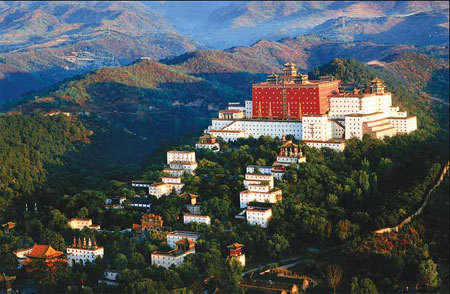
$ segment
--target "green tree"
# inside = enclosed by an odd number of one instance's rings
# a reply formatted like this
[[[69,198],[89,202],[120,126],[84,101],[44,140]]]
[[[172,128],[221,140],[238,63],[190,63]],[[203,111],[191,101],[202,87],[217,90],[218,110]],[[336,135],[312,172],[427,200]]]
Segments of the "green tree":
[[[78,211],[77,216],[77,217],[82,218],[88,218],[89,216],[89,211],[87,207],[83,207]]]
[[[66,245],[64,237],[59,233],[45,229],[43,233],[41,238],[43,242],[43,243],[51,245],[54,249],[59,250],[61,251],[66,249]]]
[[[350,293],[353,294],[378,294],[378,291],[375,284],[374,285],[373,281],[368,278],[364,278],[363,280],[359,280],[356,276],[352,278]]]
[[[61,230],[65,227],[67,223],[67,219],[65,215],[62,212],[57,209],[54,209],[50,212],[51,218],[49,222],[49,227],[55,230]]]
[[[115,269],[121,271],[127,268],[128,264],[128,260],[126,256],[124,254],[120,253],[114,258],[113,263],[114,270]]]
[[[433,261],[432,259],[428,259],[423,261],[419,264],[419,272],[418,276],[420,281],[425,284],[426,287],[437,287],[440,285],[439,274],[438,276],[437,266]]]

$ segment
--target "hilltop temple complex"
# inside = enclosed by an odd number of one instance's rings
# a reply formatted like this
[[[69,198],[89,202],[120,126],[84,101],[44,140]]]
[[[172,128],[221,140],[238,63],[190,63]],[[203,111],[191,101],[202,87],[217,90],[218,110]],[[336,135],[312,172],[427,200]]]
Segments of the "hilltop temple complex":
[[[293,63],[285,63],[282,75],[273,74],[268,76],[267,81],[252,85],[252,101],[246,101],[244,106],[234,103],[229,104],[228,109],[219,111],[218,118],[212,119],[212,124],[203,132],[212,136],[221,137],[225,141],[232,141],[242,138],[268,136],[280,138],[284,135],[292,135],[294,139],[301,140],[309,146],[319,148],[326,147],[341,151],[345,148],[345,140],[352,138],[362,139],[365,134],[379,138],[412,132],[417,129],[417,118],[413,116],[408,116],[406,111],[400,111],[399,107],[392,106],[392,94],[386,91],[384,83],[380,79],[375,78],[368,89],[354,89],[351,93],[340,88],[341,82],[329,76],[320,77],[319,80],[309,80],[308,75],[298,73],[296,67]]]

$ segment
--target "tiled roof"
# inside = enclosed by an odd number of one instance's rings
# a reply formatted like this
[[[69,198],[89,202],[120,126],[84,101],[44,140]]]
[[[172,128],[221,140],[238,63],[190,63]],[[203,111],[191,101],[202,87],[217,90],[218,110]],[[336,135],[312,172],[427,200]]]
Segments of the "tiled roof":
[[[44,245],[34,244],[31,252],[27,254],[28,257],[35,258],[51,258],[61,256],[63,253],[52,248],[51,245]]]
[[[236,242],[232,244],[227,246],[229,248],[240,248],[244,246],[244,245]]]

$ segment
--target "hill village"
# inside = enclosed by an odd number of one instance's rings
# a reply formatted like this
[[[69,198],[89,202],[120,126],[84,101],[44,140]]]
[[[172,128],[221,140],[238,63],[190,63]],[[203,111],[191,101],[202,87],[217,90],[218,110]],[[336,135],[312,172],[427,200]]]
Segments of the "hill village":
[[[278,155],[273,163],[267,166],[255,165],[247,165],[244,181],[244,189],[238,194],[240,211],[235,217],[235,222],[246,222],[250,225],[266,228],[272,219],[272,205],[283,200],[282,190],[277,188],[276,181],[282,181],[287,168],[301,169],[303,164],[308,160],[295,140],[299,140],[310,147],[321,148],[325,147],[343,152],[347,140],[353,138],[361,139],[365,135],[381,138],[398,134],[409,133],[417,129],[417,120],[415,116],[409,116],[391,103],[391,93],[386,91],[382,80],[374,79],[368,89],[356,89],[345,91],[338,80],[328,77],[322,77],[318,80],[309,80],[307,75],[298,73],[294,64],[286,62],[281,75],[271,74],[265,82],[252,85],[252,101],[246,101],[242,107],[239,103],[230,103],[227,109],[219,111],[218,118],[214,118],[195,146],[196,150],[205,149],[215,152],[221,152],[219,137],[225,142],[231,142],[243,138],[266,136],[282,139]],[[196,253],[196,242],[201,236],[201,232],[172,230],[164,225],[162,216],[152,213],[152,202],[149,195],[159,198],[176,196],[187,199],[181,221],[184,224],[196,223],[211,226],[211,216],[204,214],[198,195],[184,191],[183,175],[194,175],[198,166],[195,151],[170,150],[166,155],[166,166],[162,171],[163,175],[160,181],[156,182],[133,180],[130,186],[146,194],[134,198],[116,197],[108,198],[104,204],[106,209],[122,209],[126,206],[142,211],[141,221],[127,230],[139,233],[146,231],[164,232],[169,250],[158,250],[151,253],[151,264],[167,268],[181,265],[187,256]],[[96,258],[104,256],[104,248],[94,240],[77,238],[74,232],[74,237],[66,252],[58,251],[46,244],[35,244],[31,247],[13,251],[22,267],[31,270],[30,263],[44,261],[49,267],[56,262],[66,262],[70,266],[79,263],[93,262]],[[229,252],[228,258],[246,267],[245,246],[237,241],[228,245]],[[101,226],[93,223],[91,218],[72,218],[66,224],[74,231],[86,229],[102,231]],[[104,278],[98,282],[117,287],[118,272],[112,270],[104,272]],[[14,228],[14,222],[7,225],[9,231]]]

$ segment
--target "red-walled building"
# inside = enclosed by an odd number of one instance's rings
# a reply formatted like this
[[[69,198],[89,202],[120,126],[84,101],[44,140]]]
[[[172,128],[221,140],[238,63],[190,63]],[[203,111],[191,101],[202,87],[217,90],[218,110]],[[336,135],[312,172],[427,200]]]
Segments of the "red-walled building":
[[[252,85],[252,106],[253,118],[284,119],[299,120],[305,115],[326,114],[329,110],[329,101],[328,97],[334,92],[339,92],[339,85],[340,81],[327,77],[317,80],[308,80],[308,76],[303,74],[297,74],[296,66],[292,63],[286,63],[284,67],[282,75],[270,75],[267,81]]]

